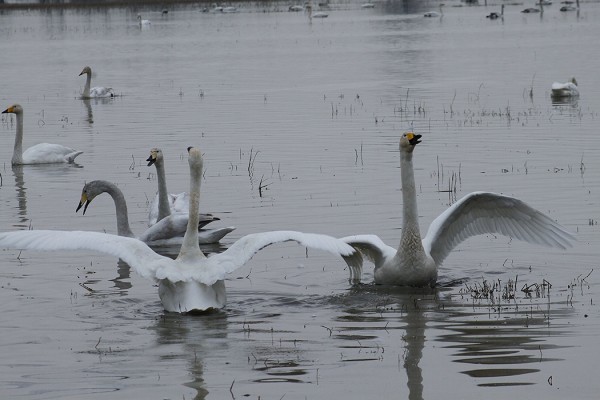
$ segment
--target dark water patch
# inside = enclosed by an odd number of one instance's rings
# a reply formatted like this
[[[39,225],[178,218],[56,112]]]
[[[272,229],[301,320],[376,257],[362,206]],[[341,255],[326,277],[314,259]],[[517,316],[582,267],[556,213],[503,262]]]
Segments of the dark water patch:
[[[507,387],[520,386],[524,386],[535,385],[535,383],[531,382],[502,382],[500,383],[485,383],[477,384],[477,386],[482,387]]]
[[[460,372],[474,378],[489,378],[506,377],[522,375],[540,372],[540,369],[487,369],[464,371]]]

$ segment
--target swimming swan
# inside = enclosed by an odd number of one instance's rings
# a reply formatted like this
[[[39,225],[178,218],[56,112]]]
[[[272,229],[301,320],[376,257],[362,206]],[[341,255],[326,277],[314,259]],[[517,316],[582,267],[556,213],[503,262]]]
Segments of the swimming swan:
[[[148,218],[148,226],[152,226],[164,218],[174,213],[188,213],[189,198],[187,192],[183,192],[178,194],[170,194],[167,189],[163,154],[161,149],[155,148],[150,150],[150,155],[147,160],[149,166],[154,165],[157,171],[158,191],[150,207]],[[210,217],[215,221],[220,219],[209,214],[200,214],[200,221],[206,220],[208,224]]]
[[[156,253],[140,240],[97,232],[24,230],[11,232],[0,233],[0,248],[47,250],[75,250],[84,249],[97,251],[118,257],[127,263],[141,276],[158,281],[159,293],[164,309],[171,312],[188,312],[222,308],[226,302],[226,293],[224,278],[250,260],[254,254],[265,247],[275,243],[290,241],[295,241],[305,246],[327,251],[345,258],[361,257],[352,247],[341,241],[330,236],[290,231],[276,231],[250,234],[241,238],[223,252],[206,257],[199,248],[197,234],[201,178],[202,174],[202,158],[199,149],[189,148],[189,161],[191,174],[190,189],[189,220],[183,243],[178,256],[175,260]]]
[[[37,164],[60,163],[74,163],[75,158],[84,152],[57,144],[42,143],[32,146],[23,152],[22,148],[23,132],[23,108],[18,104],[13,104],[1,113],[12,113],[16,115],[16,134],[12,159],[11,161],[12,165]]]
[[[492,12],[488,15],[485,17],[493,20],[495,19],[502,18],[503,18],[504,14],[504,4],[502,4],[501,7],[501,12],[499,13],[496,12]]]
[[[572,97],[579,96],[578,83],[574,77],[568,82],[564,83],[554,82],[551,88],[551,96],[555,98],[568,97]]]
[[[443,17],[443,11],[442,7],[445,5],[443,3],[439,5],[439,12],[433,11],[429,11],[424,13],[424,17],[433,18],[439,17]]]
[[[83,215],[87,211],[87,207],[95,197],[103,193],[108,193],[112,198],[115,204],[117,224],[117,235],[127,237],[135,237],[129,225],[127,206],[125,198],[121,190],[115,185],[109,182],[101,180],[96,180],[85,184],[82,190],[81,198],[76,210],[77,213],[84,206]],[[149,227],[144,233],[136,238],[148,244],[155,245],[168,245],[181,244],[188,224],[188,215],[181,213],[175,213],[164,218],[160,221]],[[198,236],[200,244],[216,243],[227,234],[235,229],[231,227],[226,228],[201,230]],[[218,218],[211,217],[204,219],[199,219],[198,229]]]
[[[432,222],[423,241],[419,230],[416,191],[412,160],[413,150],[420,141],[421,135],[408,132],[403,134],[400,140],[400,154],[403,208],[403,227],[398,250],[384,244],[380,238],[374,235],[357,235],[341,239],[354,247],[375,264],[374,278],[376,283],[383,284],[409,286],[433,286],[436,282],[438,268],[451,251],[461,242],[472,236],[490,233],[496,233],[532,243],[565,249],[570,246],[574,237],[557,223],[540,212],[515,198],[488,192],[476,192],[468,194],[445,211]],[[360,268],[350,268],[351,280],[355,282],[360,281]]]
[[[140,27],[147,26],[151,25],[151,21],[150,20],[142,19],[142,18],[141,14],[137,14],[137,17],[138,23]]]
[[[81,99],[102,98],[110,98],[115,96],[112,88],[96,87],[90,88],[91,84],[91,80],[92,72],[90,66],[85,66],[79,75],[87,74],[86,83],[82,94],[81,95]]]

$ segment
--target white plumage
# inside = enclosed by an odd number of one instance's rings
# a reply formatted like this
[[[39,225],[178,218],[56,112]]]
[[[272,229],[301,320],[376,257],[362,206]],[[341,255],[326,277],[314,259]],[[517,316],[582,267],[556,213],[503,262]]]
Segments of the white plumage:
[[[578,84],[576,79],[574,77],[568,82],[564,83],[554,82],[551,88],[551,96],[554,98],[570,97],[574,97],[579,96]]]
[[[83,92],[81,95],[81,99],[102,98],[110,98],[115,96],[112,88],[100,87],[101,86],[90,88],[91,84],[92,71],[90,67],[86,65],[78,76],[86,74],[86,81]]]
[[[37,164],[60,163],[73,163],[76,157],[83,153],[83,151],[79,151],[62,145],[56,144],[42,143],[34,145],[23,152],[22,148],[23,134],[23,108],[18,104],[13,104],[1,113],[13,113],[16,117],[16,133],[13,154],[11,161],[12,165]]]
[[[489,192],[476,192],[468,194],[449,208],[432,222],[425,237],[421,240],[418,218],[416,193],[412,160],[413,151],[421,136],[409,132],[402,135],[400,142],[401,173],[403,200],[403,226],[400,244],[397,250],[383,243],[381,239],[374,235],[356,235],[341,239],[359,250],[364,256],[375,264],[375,282],[381,284],[412,286],[433,286],[437,279],[437,269],[453,249],[461,242],[472,236],[490,233],[497,233],[531,243],[564,249],[571,246],[574,237],[555,221],[518,199]],[[360,281],[361,267],[350,268],[351,280],[355,282]]]
[[[86,249],[106,253],[120,258],[131,266],[141,276],[159,281],[159,295],[165,310],[173,312],[203,311],[223,307],[226,301],[226,292],[224,282],[226,275],[244,265],[257,252],[265,247],[278,242],[295,241],[305,246],[323,250],[348,258],[347,263],[351,264],[359,255],[353,248],[342,241],[329,236],[291,231],[277,231],[251,234],[241,238],[224,252],[206,257],[199,248],[197,234],[202,159],[199,149],[189,148],[189,159],[191,175],[189,213],[190,217],[184,239],[178,257],[174,260],[156,253],[140,240],[132,238],[94,232],[60,231],[42,231],[28,230],[0,233],[0,247],[7,248],[49,250],[71,250]]]

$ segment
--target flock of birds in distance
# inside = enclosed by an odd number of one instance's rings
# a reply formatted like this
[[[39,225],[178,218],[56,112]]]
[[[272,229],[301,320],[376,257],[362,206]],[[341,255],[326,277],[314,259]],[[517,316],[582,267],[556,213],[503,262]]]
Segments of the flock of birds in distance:
[[[498,234],[535,244],[564,249],[571,247],[575,237],[551,218],[516,198],[489,192],[473,192],[454,203],[431,223],[423,238],[419,227],[416,190],[413,167],[413,153],[422,136],[408,131],[401,135],[399,143],[402,193],[402,231],[398,248],[388,246],[376,235],[366,234],[335,238],[327,235],[294,231],[273,231],[249,234],[238,239],[223,252],[206,256],[200,248],[200,244],[216,243],[233,231],[234,227],[207,229],[206,225],[220,218],[200,211],[200,190],[203,166],[202,154],[198,148],[188,147],[190,179],[189,193],[168,193],[163,152],[157,148],[150,149],[147,165],[156,167],[158,190],[149,210],[147,230],[136,236],[130,228],[125,196],[115,184],[100,179],[85,184],[77,210],[83,209],[84,215],[93,198],[107,192],[114,200],[118,235],[88,231],[27,230],[0,232],[0,248],[26,249],[50,251],[65,250],[91,250],[121,258],[140,275],[158,283],[159,296],[165,311],[181,313],[201,312],[223,308],[226,303],[225,280],[228,274],[243,266],[260,250],[272,244],[293,241],[310,248],[326,251],[343,258],[348,267],[351,285],[361,283],[363,258],[374,263],[374,283],[384,285],[434,287],[437,281],[438,269],[448,255],[459,243],[475,235]],[[23,108],[17,103],[2,112],[16,116],[16,134],[11,162],[12,166],[38,164],[73,163],[83,152],[59,144],[39,143],[23,151]],[[108,98],[117,96],[111,87],[91,87],[92,70],[87,65],[79,74],[87,77],[80,99]],[[575,97],[579,95],[575,78],[569,82],[552,84],[552,97]],[[178,256],[174,259],[159,254],[150,247],[158,245],[180,246]]]
[[[293,12],[300,12],[304,11],[308,13],[309,19],[316,18],[327,18],[329,14],[323,11],[313,12],[313,6],[311,1],[307,1],[302,5],[296,4],[288,6],[288,11]],[[234,6],[223,6],[213,2],[212,7],[203,7],[201,12],[208,13],[238,13],[238,8]],[[532,7],[525,8],[520,12],[524,13],[543,13],[544,9],[543,7],[552,5],[552,0],[538,0],[536,4],[540,8]],[[560,2],[563,4],[559,9],[560,12],[579,11],[579,0],[564,0]],[[440,3],[438,7],[439,11],[428,11],[424,13],[424,17],[431,18],[439,18],[443,17],[443,11],[444,3]],[[501,12],[492,12],[485,17],[493,20],[504,18],[504,4],[501,4]],[[139,13],[137,19],[140,27],[145,27],[151,24],[151,20],[143,19]],[[375,8],[376,4],[372,2],[361,3],[361,8],[366,9]],[[319,7],[324,7],[328,6],[328,2],[318,3]],[[163,9],[161,14],[165,15],[169,13],[168,9]],[[477,1],[469,0],[468,3],[477,3]]]

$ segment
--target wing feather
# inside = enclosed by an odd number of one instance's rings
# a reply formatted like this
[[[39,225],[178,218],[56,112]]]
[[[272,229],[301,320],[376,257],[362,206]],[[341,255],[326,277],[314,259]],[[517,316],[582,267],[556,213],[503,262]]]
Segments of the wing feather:
[[[573,235],[549,217],[518,199],[490,192],[475,192],[465,196],[449,208],[432,222],[423,241],[424,248],[433,258],[437,265],[441,264],[454,247],[471,236],[492,233],[497,233],[531,243],[564,249],[571,246],[575,239]]]
[[[254,233],[242,237],[222,253],[210,256],[202,267],[185,270],[186,277],[180,275],[183,271],[175,268],[164,272],[166,278],[174,281],[181,280],[197,280],[207,285],[211,285],[225,278],[226,274],[231,273],[245,264],[260,250],[270,245],[290,241],[294,241],[304,246],[315,249],[327,251],[333,254],[348,258],[356,257],[357,252],[352,247],[340,240],[327,235],[289,231],[272,231],[270,232]],[[176,276],[169,276],[172,272]]]
[[[156,253],[143,242],[137,239],[96,232],[82,231],[27,230],[0,233],[0,248],[9,248],[50,251],[65,250],[91,250],[115,256],[121,259],[131,266],[137,273],[146,278],[154,278],[158,264],[170,263],[174,261]]]

